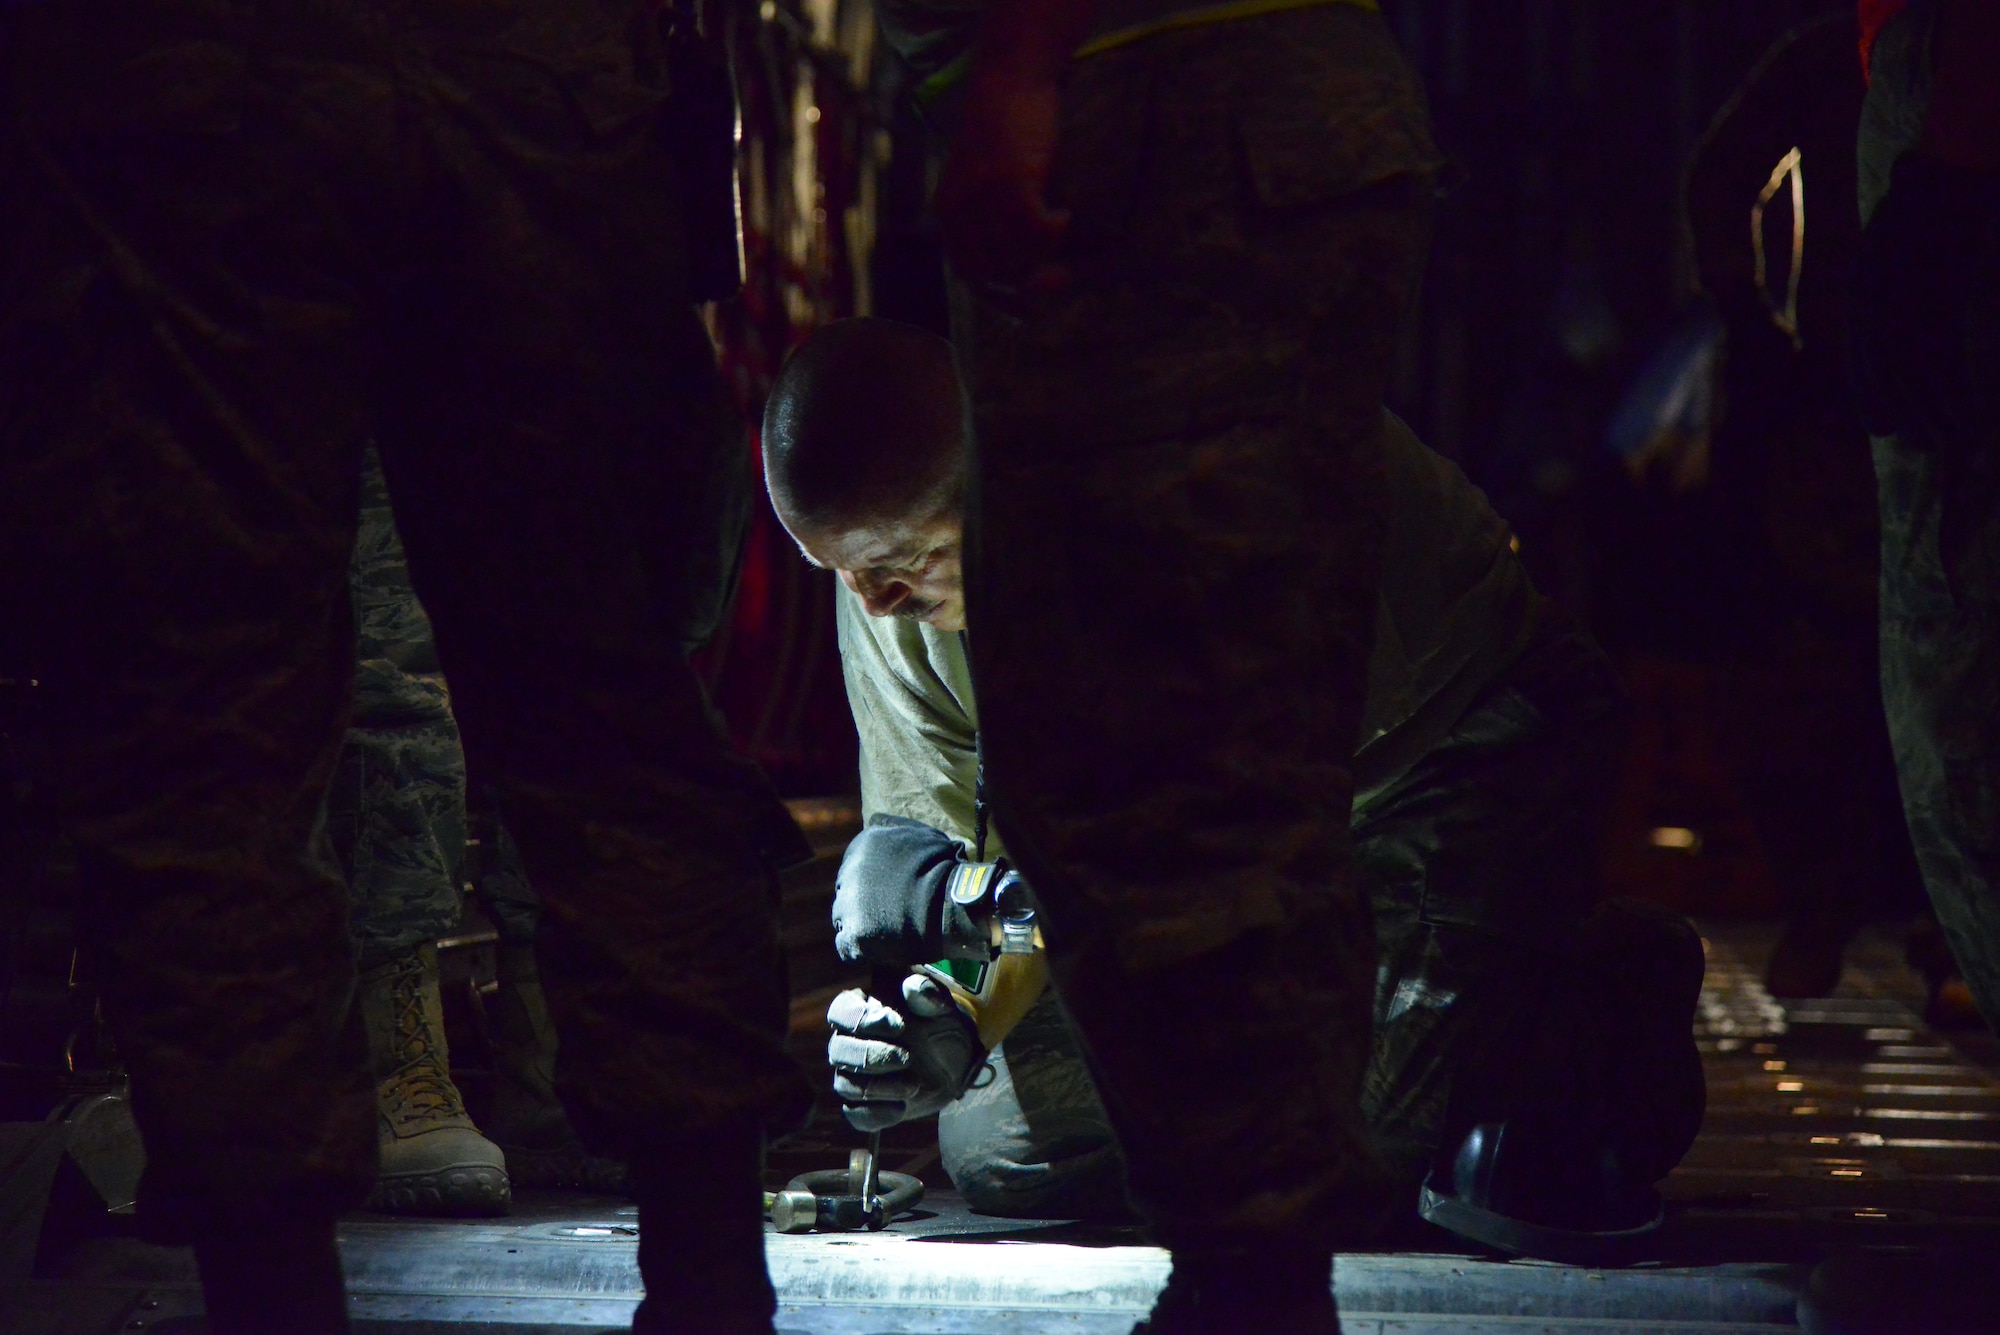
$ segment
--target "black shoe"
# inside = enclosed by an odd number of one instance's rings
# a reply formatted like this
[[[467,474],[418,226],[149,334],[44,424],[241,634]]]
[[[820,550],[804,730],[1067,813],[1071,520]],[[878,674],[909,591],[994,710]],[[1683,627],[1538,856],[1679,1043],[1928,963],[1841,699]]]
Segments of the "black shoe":
[[[1786,927],[1766,964],[1763,984],[1772,997],[1783,1000],[1809,999],[1830,996],[1837,988],[1843,975],[1845,950],[1853,934],[1845,924],[1795,920]]]
[[[1926,1026],[1939,1031],[1968,1031],[1983,1028],[1984,1022],[1941,928],[1933,917],[1925,915],[1912,924],[1906,941],[1905,956],[1907,964],[1924,978],[1928,988],[1928,997],[1923,1016]]]
[[[1616,899],[1603,904],[1586,919],[1579,932],[1579,957],[1598,978],[1592,1003],[1602,1009],[1597,1051],[1605,1073],[1606,1133],[1627,1172],[1648,1183],[1659,1182],[1679,1164],[1698,1136],[1706,1109],[1705,1074],[1693,1032],[1705,970],[1705,949],[1700,935],[1686,919],[1657,905]]]
[[[1828,1257],[1812,1271],[1797,1302],[1798,1326],[1808,1335],[1967,1335],[2000,1330],[2000,1315],[1994,1311],[1988,1278],[1997,1258],[1989,1248],[1878,1248],[1841,1252]]]
[[[1705,965],[1701,938],[1683,918],[1652,905],[1615,901],[1602,905],[1578,928],[1575,951],[1578,985],[1564,1003],[1576,1024],[1577,1048],[1562,1055],[1565,1071],[1517,1088],[1507,1111],[1483,1116],[1436,1163],[1419,1196],[1420,1217],[1459,1236],[1513,1254],[1593,1267],[1637,1261],[1663,1220],[1663,1203],[1655,1188],[1692,1146],[1705,1110],[1705,1081],[1692,1030]],[[1541,1083],[1559,1094],[1535,1093]]]
[[[196,1239],[194,1251],[202,1282],[207,1330],[214,1335],[349,1335],[343,1274],[332,1219],[316,1225],[272,1218],[259,1224],[246,1222],[240,1230]]]
[[[1130,1335],[1248,1335],[1342,1335],[1338,1313],[1331,1295],[1322,1303],[1288,1305],[1281,1310],[1267,1304],[1221,1306],[1213,1304],[1198,1310],[1167,1307],[1164,1295],[1152,1314],[1134,1327]]]
[[[1151,1314],[1132,1329],[1135,1335],[1340,1335],[1340,1322],[1331,1287],[1332,1255],[1316,1253],[1288,1260],[1248,1254],[1190,1259],[1177,1255],[1174,1268]]]
[[[1969,986],[1961,976],[1953,975],[1945,978],[1932,988],[1923,1013],[1924,1022],[1929,1028],[1941,1032],[1964,1032],[1980,1030],[1987,1027]]]
[[[1650,1182],[1633,1182],[1606,1146],[1590,1151],[1556,1131],[1541,1135],[1521,1124],[1486,1124],[1474,1128],[1461,1143],[1447,1171],[1433,1170],[1420,1192],[1420,1217],[1461,1237],[1510,1254],[1592,1267],[1628,1264],[1638,1258],[1663,1221],[1663,1202]]]
[[[776,1300],[765,1257],[761,1183],[762,1135],[754,1127],[734,1126],[687,1133],[672,1149],[635,1162],[631,1182],[639,1208],[638,1264],[646,1295],[632,1318],[636,1335],[773,1335]]]

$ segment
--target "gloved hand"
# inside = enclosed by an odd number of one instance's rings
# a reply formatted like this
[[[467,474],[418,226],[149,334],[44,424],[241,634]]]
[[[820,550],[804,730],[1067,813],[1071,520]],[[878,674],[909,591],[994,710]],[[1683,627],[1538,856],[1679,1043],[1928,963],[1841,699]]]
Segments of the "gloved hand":
[[[873,1132],[941,1111],[966,1089],[983,1065],[986,1055],[971,1024],[939,983],[914,973],[903,978],[901,1008],[892,1007],[856,988],[839,994],[827,1012],[833,1031],[827,1054],[835,1073],[834,1089],[843,1101],[843,1116],[858,1130]]]
[[[986,933],[947,894],[947,883],[963,857],[960,845],[946,833],[913,819],[878,814],[849,845],[838,873],[832,914],[836,948],[843,960],[899,968],[951,958],[983,960],[991,953]]]

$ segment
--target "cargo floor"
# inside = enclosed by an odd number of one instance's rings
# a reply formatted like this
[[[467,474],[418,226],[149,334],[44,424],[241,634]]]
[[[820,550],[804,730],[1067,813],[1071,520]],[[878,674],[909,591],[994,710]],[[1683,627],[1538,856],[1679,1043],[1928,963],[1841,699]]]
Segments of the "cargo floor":
[[[1836,1249],[1945,1246],[2000,1258],[2000,1068],[1991,1039],[1939,1036],[1920,1021],[1921,988],[1903,966],[1894,932],[1870,931],[1849,951],[1847,978],[1834,998],[1780,1006],[1756,982],[1772,928],[1710,923],[1710,961],[1699,1026],[1711,1091],[1702,1139],[1667,1184],[1671,1215],[1650,1260],[1622,1270],[1592,1270],[1502,1259],[1464,1248],[1442,1233],[1413,1233],[1388,1250],[1339,1257],[1333,1275],[1349,1335],[1491,1335],[1768,1331],[1793,1326],[1796,1295],[1810,1266]],[[801,1335],[1015,1335],[1027,1332],[1124,1335],[1165,1279],[1165,1257],[1129,1230],[1003,1221],[971,1215],[937,1175],[934,1154],[912,1135],[884,1158],[935,1183],[919,1209],[879,1234],[768,1236],[766,1249],[781,1301],[778,1328]],[[411,1335],[482,1330],[516,1335],[622,1329],[638,1297],[634,1210],[616,1198],[523,1193],[511,1218],[483,1221],[419,1221],[360,1214],[343,1223],[342,1243],[358,1330]],[[0,1330],[12,1335],[107,1335],[114,1331],[200,1332],[200,1303],[188,1254],[103,1235],[38,1259],[36,1281],[0,1287]],[[777,1173],[844,1163],[846,1141],[821,1124],[780,1149]]]

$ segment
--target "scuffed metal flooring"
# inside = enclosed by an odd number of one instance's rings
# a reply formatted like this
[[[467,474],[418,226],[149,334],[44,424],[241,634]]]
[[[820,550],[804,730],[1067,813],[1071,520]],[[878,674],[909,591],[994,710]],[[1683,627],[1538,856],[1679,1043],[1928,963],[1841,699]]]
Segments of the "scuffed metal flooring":
[[[1769,933],[1734,925],[1713,928],[1699,1026],[1709,1084],[1709,1107],[1701,1138],[1666,1187],[1675,1209],[1663,1249],[1675,1259],[1812,1258],[1835,1247],[1950,1243],[2000,1246],[2000,1082],[1992,1068],[1994,1044],[1985,1033],[1949,1039],[1926,1029],[1919,1016],[1924,996],[1889,933],[1869,932],[1850,950],[1844,983],[1833,998],[1778,1005],[1758,983]]]
[[[2000,1246],[2000,1088],[1989,1038],[1946,1041],[1917,1019],[1922,996],[1890,934],[1869,933],[1850,951],[1848,978],[1833,999],[1779,1007],[1756,982],[1770,930],[1714,925],[1699,1028],[1710,1079],[1710,1112],[1700,1143],[1667,1185],[1672,1213],[1653,1262],[1620,1271],[1597,1271],[1455,1253],[1442,1233],[1415,1239],[1424,1250],[1339,1257],[1333,1277],[1349,1335],[1582,1335],[1765,1332],[1793,1327],[1796,1294],[1811,1264],[1835,1249],[1874,1245]],[[782,1306],[778,1327],[795,1335],[1125,1335],[1165,1279],[1166,1257],[1125,1230],[1027,1224],[974,1217],[947,1191],[934,1191],[919,1213],[878,1234],[766,1238]],[[634,1211],[615,1199],[525,1193],[513,1218],[480,1222],[349,1219],[341,1235],[358,1329],[380,1335],[461,1335],[478,1329],[516,1335],[622,1329],[638,1297]],[[187,1254],[103,1238],[43,1267],[49,1281],[0,1292],[0,1331],[20,1335],[198,1332],[199,1296]],[[936,1174],[933,1157],[907,1141],[890,1165]],[[800,1164],[817,1152],[809,1136],[787,1151]],[[836,1166],[845,1154],[829,1140],[820,1166]]]

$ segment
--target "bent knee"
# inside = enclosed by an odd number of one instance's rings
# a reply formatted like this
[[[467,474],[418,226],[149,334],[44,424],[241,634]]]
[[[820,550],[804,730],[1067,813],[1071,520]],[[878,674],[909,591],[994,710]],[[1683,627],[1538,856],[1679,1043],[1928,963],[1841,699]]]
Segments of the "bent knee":
[[[1121,1151],[1108,1131],[1057,1138],[1046,1144],[939,1137],[943,1167],[972,1211],[997,1217],[1031,1219],[1123,1219],[1131,1213],[1126,1201],[1124,1160]]]

